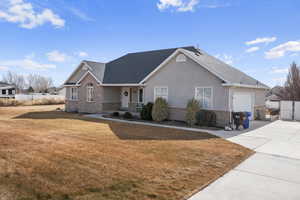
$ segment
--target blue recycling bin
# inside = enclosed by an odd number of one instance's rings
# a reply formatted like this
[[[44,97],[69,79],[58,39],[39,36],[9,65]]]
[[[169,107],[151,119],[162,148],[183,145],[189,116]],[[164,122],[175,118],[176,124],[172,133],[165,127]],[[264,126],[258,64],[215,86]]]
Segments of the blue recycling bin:
[[[251,112],[246,112],[245,115],[245,119],[243,121],[243,125],[244,129],[248,129],[250,126],[250,119],[249,119],[251,115]]]

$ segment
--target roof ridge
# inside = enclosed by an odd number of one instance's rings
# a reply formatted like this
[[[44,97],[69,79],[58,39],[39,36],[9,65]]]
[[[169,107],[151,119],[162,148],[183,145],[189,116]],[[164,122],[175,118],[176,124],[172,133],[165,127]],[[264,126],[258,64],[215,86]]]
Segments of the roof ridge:
[[[189,48],[193,48],[198,49],[193,46],[185,46],[183,47],[168,48],[161,49],[151,50],[142,51],[134,52],[127,53],[126,55],[133,54],[143,53],[154,52],[169,50],[175,50],[180,49],[184,48],[182,49]]]

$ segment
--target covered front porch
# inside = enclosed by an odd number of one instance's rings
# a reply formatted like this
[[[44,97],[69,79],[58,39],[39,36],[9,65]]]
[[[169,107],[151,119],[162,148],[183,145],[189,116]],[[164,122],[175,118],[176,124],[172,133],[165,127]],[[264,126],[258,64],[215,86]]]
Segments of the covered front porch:
[[[140,112],[144,103],[144,88],[142,87],[137,86],[139,87],[134,86],[136,87],[121,87],[120,90],[121,107],[120,108],[121,111],[138,112]]]

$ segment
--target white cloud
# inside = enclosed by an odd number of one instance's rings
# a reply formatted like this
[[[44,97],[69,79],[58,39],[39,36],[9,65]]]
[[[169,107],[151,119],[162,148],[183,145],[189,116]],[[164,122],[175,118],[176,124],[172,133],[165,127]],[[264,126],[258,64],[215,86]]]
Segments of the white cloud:
[[[199,2],[199,0],[159,0],[159,2],[157,4],[158,9],[162,11],[167,9],[170,8],[175,8],[176,10],[177,11],[182,12],[193,11],[195,7]]]
[[[229,65],[232,65],[233,63],[233,56],[225,54],[218,54],[214,57],[216,57]]]
[[[33,7],[31,3],[26,3],[22,0],[2,0],[2,2],[7,2],[3,4],[2,5],[2,9],[0,9],[0,19],[2,19],[12,23],[17,23],[20,27],[30,29],[40,26],[46,23],[50,23],[51,24],[57,28],[63,27],[65,25],[65,21],[56,14],[51,10],[46,8],[40,12],[36,12]]]
[[[270,51],[265,52],[265,58],[269,59],[273,59],[282,57],[286,55],[286,53],[291,52],[291,53],[300,52],[300,41],[291,41],[284,43],[277,46],[269,50]]]
[[[0,71],[4,71],[8,70],[8,67],[4,66],[0,66]]]
[[[219,4],[217,3],[215,4],[205,4],[199,5],[199,7],[206,8],[214,9],[217,8],[222,8],[229,7],[232,5],[229,3],[220,4],[222,3]]]
[[[26,69],[37,70],[41,70],[52,69],[56,68],[56,65],[50,64],[43,64],[33,60],[33,59],[26,56],[24,59],[18,60],[0,61],[0,68],[2,68],[5,70],[6,70],[11,67],[18,67]]]
[[[289,68],[282,68],[275,67],[271,68],[271,73],[274,74],[287,74],[289,72]]]
[[[246,53],[251,53],[259,50],[261,48],[256,46],[254,47],[248,48],[246,51]]]
[[[262,43],[267,44],[268,44],[277,40],[277,38],[275,37],[266,37],[262,38],[257,38],[254,40],[245,42],[246,45],[253,45]]]
[[[69,8],[70,11],[76,16],[85,21],[94,21],[94,19],[90,17],[86,14],[80,10],[76,8]]]
[[[67,61],[70,57],[67,55],[56,50],[55,50],[53,51],[52,51],[46,54],[48,58],[49,61],[58,62],[63,62]]]
[[[80,57],[88,57],[88,53],[87,53],[83,51],[79,52],[76,54]]]

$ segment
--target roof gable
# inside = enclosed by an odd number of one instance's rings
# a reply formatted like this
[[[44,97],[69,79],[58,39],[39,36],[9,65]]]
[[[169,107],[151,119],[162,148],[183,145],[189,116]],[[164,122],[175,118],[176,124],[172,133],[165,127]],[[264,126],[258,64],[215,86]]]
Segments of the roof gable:
[[[70,77],[69,77],[65,83],[65,85],[73,85],[79,82],[87,75],[87,71],[88,72],[93,75],[98,82],[102,82],[104,74],[105,68],[105,64],[103,63],[88,61],[83,60],[80,64],[73,72]],[[86,67],[86,69],[83,69],[83,67]]]
[[[106,64],[106,69],[104,78],[103,82],[109,84],[121,84],[139,83],[148,75],[153,71],[171,55],[179,48],[174,48],[172,49],[166,49],[160,50],[150,51],[135,53],[130,53]],[[192,51],[192,52],[197,50],[193,47],[182,47],[184,49]]]

